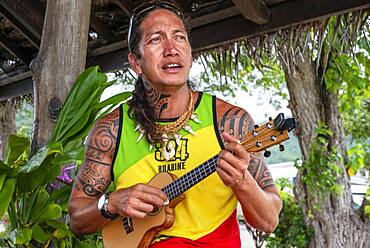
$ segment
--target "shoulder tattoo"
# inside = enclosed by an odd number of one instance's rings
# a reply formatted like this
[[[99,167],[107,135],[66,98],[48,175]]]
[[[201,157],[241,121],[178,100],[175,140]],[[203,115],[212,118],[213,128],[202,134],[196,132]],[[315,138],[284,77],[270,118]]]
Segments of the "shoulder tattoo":
[[[218,125],[220,133],[225,132],[227,132],[234,136],[238,137],[240,139],[245,135],[247,131],[252,129],[253,127],[253,122],[249,114],[244,110],[240,108],[233,106],[232,106],[226,110],[221,117],[222,118],[218,118]]]
[[[111,181],[110,171],[112,159],[115,150],[119,121],[119,111],[115,111],[97,122],[90,132],[88,140],[85,146],[85,157],[78,174],[75,186],[78,190],[82,190],[87,196],[97,196],[104,192],[108,187]]]

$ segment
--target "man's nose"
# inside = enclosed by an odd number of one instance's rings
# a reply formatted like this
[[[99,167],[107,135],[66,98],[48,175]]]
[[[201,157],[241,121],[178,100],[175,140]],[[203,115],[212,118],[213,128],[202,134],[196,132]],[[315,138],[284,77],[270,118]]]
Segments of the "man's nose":
[[[164,56],[175,56],[179,54],[179,52],[174,41],[170,39],[166,40],[166,41],[164,45]]]

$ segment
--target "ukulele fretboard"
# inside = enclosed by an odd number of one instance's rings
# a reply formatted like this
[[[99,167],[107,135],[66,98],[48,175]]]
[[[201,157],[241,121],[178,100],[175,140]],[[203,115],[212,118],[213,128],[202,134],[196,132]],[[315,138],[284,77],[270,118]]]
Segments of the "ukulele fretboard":
[[[182,194],[187,190],[207,177],[216,171],[216,163],[219,156],[217,155],[216,155],[205,162],[199,166],[195,168],[171,183],[161,189],[168,197],[170,201],[174,199],[178,196]]]

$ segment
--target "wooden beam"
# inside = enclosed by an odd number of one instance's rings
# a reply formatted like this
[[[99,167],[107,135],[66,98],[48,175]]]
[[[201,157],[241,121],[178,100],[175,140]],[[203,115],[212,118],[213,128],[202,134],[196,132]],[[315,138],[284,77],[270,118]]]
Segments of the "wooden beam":
[[[287,1],[270,7],[271,20],[269,24],[263,25],[258,25],[240,16],[236,16],[194,29],[191,34],[193,44],[193,50],[198,51],[208,49],[219,46],[223,44],[238,40],[252,37],[263,34],[272,32],[302,23],[306,23],[325,18],[334,15],[342,14],[362,9],[370,8],[370,4],[369,0],[302,0],[298,1]]]
[[[243,15],[244,17],[260,25],[269,23],[270,19],[270,15],[269,10],[266,6],[263,0],[233,0],[233,1],[235,5],[240,11]]]
[[[114,3],[129,17],[130,17],[133,10],[133,5],[132,0],[113,0]]]
[[[2,87],[0,87],[0,102],[16,97],[29,94],[33,94],[33,89],[32,78],[27,78]]]
[[[96,17],[95,16],[93,12],[92,11],[90,18],[90,25],[98,34],[103,39],[107,41],[112,39],[113,38],[113,34],[108,26],[102,21]]]
[[[210,13],[204,16],[200,16],[191,20],[191,24],[192,28],[196,28],[200,26],[208,24],[219,21],[220,20],[232,17],[238,15],[240,15],[240,11],[234,6],[232,7],[227,8],[214,12]]]
[[[23,62],[28,66],[32,60],[23,49],[19,48],[14,41],[8,38],[0,32],[0,45],[6,49],[8,51],[14,56]]]
[[[328,0],[302,0],[300,1],[288,1],[274,5],[271,9],[271,23],[264,25],[258,25],[246,19],[241,15],[233,16],[229,18],[209,23],[203,19],[204,22],[196,22],[200,25],[191,32],[193,52],[197,52],[237,40],[275,31],[281,29],[301,23],[308,22],[327,17],[332,15],[341,14],[357,10],[370,8],[370,4],[368,0],[350,0],[346,1]],[[127,61],[127,55],[128,53],[126,43],[122,42],[123,43],[114,45],[116,50],[108,49],[106,54],[99,53],[100,55],[87,59],[87,66],[99,64],[104,72],[109,72],[121,69],[128,66]],[[32,82],[31,78],[23,82],[32,88]],[[0,90],[2,96],[4,87]],[[3,80],[0,80],[1,87]],[[294,8],[294,12],[290,11]]]
[[[264,0],[267,6],[273,5],[276,4],[287,1],[289,0]]]
[[[40,12],[41,6],[34,0],[0,0],[0,14],[10,21],[14,26],[18,30],[28,39],[29,39],[32,44],[38,48],[40,43],[42,30],[43,26],[43,14],[44,13]]]

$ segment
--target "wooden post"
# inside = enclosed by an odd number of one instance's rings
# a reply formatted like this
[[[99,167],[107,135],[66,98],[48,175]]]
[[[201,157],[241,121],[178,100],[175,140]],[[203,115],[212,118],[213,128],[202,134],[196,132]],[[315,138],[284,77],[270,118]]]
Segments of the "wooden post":
[[[85,68],[86,57],[91,5],[91,0],[60,0],[58,1],[47,1],[41,44],[38,56],[31,62],[31,69],[33,73],[34,87],[34,114],[33,133],[31,155],[39,148],[46,144],[50,138],[53,125],[58,116],[61,107],[75,79]]]
[[[5,100],[7,101],[1,103],[0,110],[0,160],[5,160],[6,153],[5,155],[7,143],[10,134],[14,134],[16,133],[15,120],[16,104],[12,101],[12,99]]]

